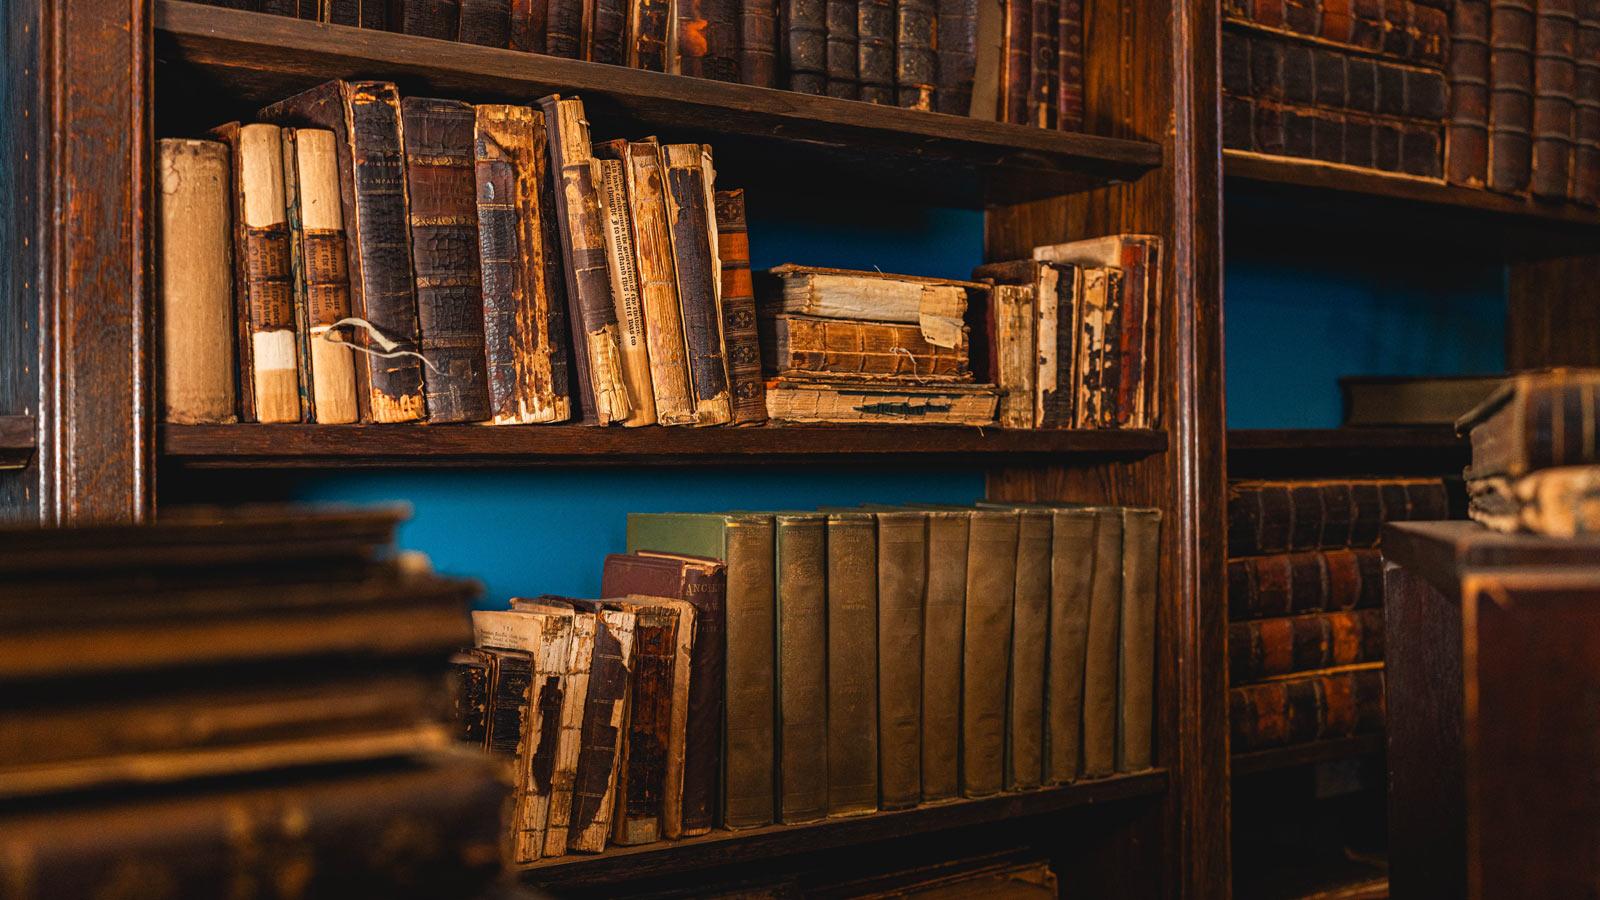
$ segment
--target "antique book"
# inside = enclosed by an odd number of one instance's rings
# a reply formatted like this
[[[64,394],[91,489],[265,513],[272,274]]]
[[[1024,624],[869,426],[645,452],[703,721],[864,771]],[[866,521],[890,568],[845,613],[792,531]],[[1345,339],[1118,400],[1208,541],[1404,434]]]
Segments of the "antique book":
[[[629,43],[628,16],[631,4],[630,0],[590,0],[585,10],[584,34],[585,60],[612,65],[627,65]]]
[[[762,354],[768,361],[768,368],[778,374],[823,377],[830,375],[894,378],[917,383],[972,380],[966,334],[955,348],[938,347],[928,343],[917,326],[897,323],[877,323],[780,314],[762,318],[761,340]]]
[[[826,0],[792,0],[779,4],[782,15],[782,48],[789,90],[811,94],[824,94],[826,86]]]
[[[1532,163],[1530,189],[1535,196],[1559,200],[1567,198],[1570,186],[1571,160],[1574,149],[1574,126],[1576,91],[1576,60],[1578,21],[1575,0],[1538,0],[1536,7],[1533,68]]]
[[[1230,556],[1247,556],[1326,548],[1376,546],[1382,523],[1390,521],[1445,519],[1450,515],[1444,483],[1437,479],[1400,479],[1335,481],[1237,481],[1230,484],[1228,507],[1228,540]]]
[[[619,845],[634,845],[682,835],[683,787],[695,621],[695,608],[688,602],[668,598],[634,595],[624,598],[608,598],[606,603],[635,614],[635,656],[625,762],[618,776],[617,797],[619,808],[612,839]]]
[[[1090,778],[1111,775],[1116,769],[1116,753],[1119,718],[1119,664],[1124,597],[1124,526],[1122,510],[1114,507],[1090,507],[1095,518],[1093,564],[1090,587],[1083,694],[1081,774]]]
[[[677,0],[677,71],[682,74],[732,82],[738,82],[739,0]]]
[[[611,831],[619,767],[624,751],[623,736],[627,730],[636,616],[627,610],[599,609],[595,611],[596,629],[588,689],[582,723],[582,734],[573,792],[572,809],[568,833],[568,847],[579,852],[602,852]]]
[[[1223,11],[1226,41],[1245,34],[1291,39],[1303,46],[1322,46],[1342,52],[1352,51],[1432,68],[1443,68],[1446,64],[1449,34],[1449,16],[1446,10],[1404,0],[1389,0],[1383,3],[1315,2],[1293,0],[1289,2],[1229,3]]]
[[[1576,99],[1574,129],[1575,148],[1572,163],[1571,199],[1589,206],[1600,205],[1600,3],[1595,0],[1579,0],[1576,50],[1575,91]]]
[[[739,79],[742,83],[765,87],[779,87],[778,50],[778,21],[776,5],[766,0],[738,0],[737,20],[739,29],[738,52]]]
[[[164,138],[158,142],[159,181],[156,207],[160,220],[157,315],[160,324],[160,420],[183,425],[236,422],[234,349],[238,343],[233,329],[229,156],[227,146],[220,142]]]
[[[993,381],[1002,393],[998,413],[998,422],[1003,428],[1030,429],[1038,427],[1037,405],[1035,400],[1039,354],[1036,347],[1036,321],[1033,285],[999,284],[991,292],[990,314],[993,318],[992,333],[993,346],[989,354],[994,361]]]
[[[775,710],[775,544],[773,516],[761,514],[633,514],[628,515],[628,552],[659,551],[681,553],[722,560],[726,566],[725,643],[725,722],[722,758],[721,826],[735,829],[758,827],[774,822]]]
[[[232,207],[234,275],[234,321],[237,334],[239,420],[269,423],[296,422],[302,417],[291,264],[280,127],[263,124],[242,125],[236,122],[216,128],[212,133],[229,146],[232,164]]]
[[[788,824],[818,820],[827,814],[827,710],[826,569],[826,515],[814,513],[780,513],[775,515],[776,622],[777,760],[778,821]]]
[[[655,424],[656,416],[644,312],[634,239],[634,232],[623,162],[626,142],[619,140],[595,145],[599,177],[599,188],[609,275],[619,329],[623,380],[631,412],[619,423],[628,427]]]
[[[360,421],[378,423],[410,422],[424,420],[423,365],[419,352],[418,312],[411,256],[409,208],[399,96],[394,83],[375,81],[331,81],[259,111],[259,118],[282,125],[309,125],[331,130],[336,136],[348,266],[351,317],[346,324],[362,339],[351,343],[362,351],[356,367]]]
[[[1569,538],[1600,533],[1600,466],[1584,465],[1542,469],[1518,477],[1496,476],[1468,479],[1467,486],[1470,500],[1468,512],[1472,519],[1496,531],[1508,533],[1524,532],[1562,538]]]
[[[714,203],[718,256],[721,272],[721,296],[723,332],[730,383],[732,424],[758,424],[766,418],[761,342],[758,332],[743,189],[714,192]]]
[[[1054,128],[1056,124],[1059,86],[1058,34],[1060,13],[1060,0],[1030,0],[1031,15],[1028,115],[1029,124],[1045,128]]]
[[[938,80],[936,47],[937,41],[936,0],[896,0],[895,79],[898,106],[929,111],[934,109],[936,86]]]
[[[398,13],[391,13],[392,0],[324,0],[322,12],[318,20],[334,24],[353,26],[371,30],[398,30]]]
[[[723,330],[721,274],[713,202],[713,176],[709,144],[673,144],[662,147],[666,181],[666,198],[686,350],[688,374],[697,425],[727,424],[732,418],[728,365]]]
[[[960,384],[920,385],[837,378],[819,379],[780,376],[767,382],[767,411],[774,421],[806,423],[871,422],[910,424],[985,425],[994,423],[999,397],[993,386]]]
[[[547,0],[544,22],[545,26],[545,42],[543,52],[548,55],[572,59],[585,59],[584,26],[586,12],[592,5],[593,0]],[[552,133],[551,147],[557,143]],[[547,119],[553,118],[547,108]]]
[[[1496,192],[1518,193],[1527,189],[1530,175],[1534,77],[1533,58],[1535,24],[1532,0],[1490,0],[1490,68],[1489,149],[1487,161],[1488,187]]]
[[[1295,672],[1383,660],[1383,614],[1381,609],[1371,608],[1244,621],[1230,624],[1228,633],[1229,675],[1231,684],[1240,684]]]
[[[858,99],[860,90],[859,69],[859,48],[857,36],[858,6],[856,0],[826,0],[825,17],[826,42],[825,59],[826,81],[825,90],[828,96],[849,99]]]
[[[490,419],[494,424],[527,424],[565,421],[570,415],[565,297],[552,235],[556,227],[547,214],[549,195],[545,129],[541,113],[528,107],[484,104],[475,107],[475,140],[478,230]]]
[[[499,48],[510,47],[511,0],[460,0],[460,14],[457,38],[460,42]]]
[[[452,656],[452,722],[456,725],[456,740],[477,747],[486,747],[490,728],[491,686],[495,676],[495,658],[492,651],[481,649],[466,649]],[[524,694],[522,707],[507,703],[506,715],[509,720],[514,714],[516,731],[521,734],[527,698]],[[529,681],[531,685],[531,658]]]
[[[896,104],[895,57],[896,0],[858,0],[857,9],[858,76],[860,83],[859,98],[864,101],[884,105]]]
[[[1229,692],[1230,726],[1230,749],[1236,753],[1382,731],[1385,718],[1383,664],[1372,663],[1299,674],[1292,678],[1231,688]]]
[[[1494,476],[1518,477],[1548,467],[1600,464],[1600,427],[1595,424],[1594,410],[1600,397],[1600,371],[1580,369],[1558,369],[1536,373],[1524,373],[1511,376],[1478,406],[1459,420],[1457,430],[1469,434],[1472,447],[1472,460],[1467,477],[1478,479]]]
[[[919,324],[928,342],[941,347],[955,347],[964,332],[964,319],[972,292],[981,298],[988,286],[979,283],[936,278],[785,264],[770,269],[760,301],[764,312],[784,312],[828,318]]]
[[[1005,106],[1003,93],[1006,58],[1004,42],[1004,30],[1007,19],[1005,0],[977,0],[974,73],[969,116],[987,121],[1004,121]]]
[[[1385,426],[1450,425],[1475,408],[1505,380],[1505,375],[1477,375],[1473,376],[1418,376],[1414,377],[1348,376],[1339,379],[1344,409],[1343,424],[1349,426],[1381,425]]]
[[[410,201],[410,233],[421,341],[428,422],[477,422],[491,418],[485,359],[485,324],[481,294],[474,152],[475,116],[472,105],[457,101],[406,97],[401,104],[407,179]]]
[[[1116,767],[1119,772],[1141,771],[1153,766],[1153,736],[1155,708],[1156,630],[1158,591],[1160,509],[1124,508],[1122,560],[1123,574],[1118,672],[1119,718],[1117,734]]]
[[[682,836],[708,833],[718,820],[726,646],[726,566],[718,559],[645,550],[629,555],[611,554],[605,560],[601,591],[603,597],[638,595],[683,600],[694,607],[694,632],[688,686],[684,771],[682,785]]]
[[[584,724],[598,623],[594,612],[556,598],[544,598],[531,602],[514,597],[512,604],[515,611],[532,613],[568,623],[565,627],[570,632],[563,672],[564,685],[559,712],[559,728],[548,783],[548,805],[542,857],[564,856],[568,848],[578,770],[583,742]]]
[[[1010,667],[1008,677],[1007,728],[1005,782],[1006,790],[1024,790],[1038,788],[1043,782],[1044,762],[1048,622],[1051,609],[1052,545],[1052,517],[1049,510],[1024,507],[1017,512],[1019,520],[1016,551]]]
[[[875,517],[867,511],[833,511],[827,517],[826,623],[827,633],[827,815],[848,816],[877,811],[879,794],[879,672],[878,553]]]
[[[608,273],[604,219],[600,204],[598,167],[592,153],[588,127],[580,100],[551,95],[538,101],[545,117],[552,174],[558,174],[560,187],[555,193],[566,293],[579,392],[578,403],[583,423],[606,425],[622,422],[632,413],[624,380],[620,332]]]
[[[982,0],[938,0],[935,12],[937,32],[935,69],[938,77],[934,97],[936,111],[964,116],[970,115],[976,64],[978,8]]]
[[[927,513],[927,578],[924,602],[922,692],[921,785],[923,802],[947,801],[961,796],[959,751],[962,728],[961,708],[964,626],[971,513],[967,510],[929,509]]]
[[[451,41],[457,40],[464,1],[460,0],[397,0],[393,8],[399,15],[397,31],[406,34]]]
[[[1084,0],[1060,0],[1056,30],[1057,60],[1056,87],[1056,125],[1060,130],[1079,131],[1084,128]]]
[[[658,143],[653,137],[627,144],[625,172],[631,207],[635,246],[656,420],[663,425],[685,425],[695,423],[693,402],[688,373],[667,199],[665,167]]]
[[[1241,558],[1229,560],[1227,593],[1230,621],[1375,607],[1381,605],[1383,596],[1382,557],[1377,549],[1333,550]]]
[[[970,512],[962,673],[961,794],[967,797],[982,797],[999,792],[1004,787],[1007,695],[1007,672],[1011,658],[1012,614],[1019,518],[1014,510],[977,509]]]
[[[294,274],[294,310],[300,378],[306,421],[328,424],[348,424],[358,420],[354,351],[332,331],[334,323],[350,316],[349,275],[339,190],[339,170],[334,133],[323,128],[281,128],[284,181],[292,269]]]
[[[921,802],[921,757],[924,603],[928,569],[927,514],[920,510],[877,511],[877,644],[879,791],[880,806],[884,809],[909,808]]]
[[[1032,43],[1032,0],[1004,0],[1000,85],[999,89],[1001,121],[1017,124],[1029,124],[1028,112],[1030,99]]]
[[[525,759],[530,746],[528,740],[530,733],[527,727],[533,700],[533,657],[527,652],[489,648],[480,648],[472,652],[487,658],[490,676],[486,685],[486,726],[482,739],[482,746],[493,755],[512,760]]]
[[[1448,68],[1450,91],[1450,116],[1446,127],[1445,172],[1448,181],[1472,187],[1485,187],[1487,174],[1489,109],[1490,103],[1490,6],[1488,0],[1456,0],[1451,15],[1450,58]]]
[[[1093,593],[1094,555],[1098,542],[1096,533],[1104,519],[1092,510],[1079,508],[1057,508],[1052,510],[1051,581],[1049,630],[1049,653],[1046,678],[1044,783],[1063,784],[1076,780],[1080,767],[1086,664]]]
[[[546,29],[549,4],[550,0],[512,0],[510,15],[510,33],[509,48],[518,51],[544,53],[546,45]]]
[[[629,67],[661,72],[670,71],[670,57],[675,48],[672,40],[673,24],[671,0],[632,0],[632,8],[629,20],[628,63]]]
[[[1071,427],[1073,423],[1075,390],[1072,381],[1075,366],[1082,273],[1078,266],[1068,263],[1044,262],[1030,259],[982,265],[973,271],[975,277],[1003,284],[1031,286],[1032,290],[1034,373],[1031,389],[1033,427],[1048,428]],[[996,355],[1014,368],[1023,360],[1013,359],[1014,353],[1002,352]],[[1019,373],[1010,373],[1012,379],[1019,377]]]

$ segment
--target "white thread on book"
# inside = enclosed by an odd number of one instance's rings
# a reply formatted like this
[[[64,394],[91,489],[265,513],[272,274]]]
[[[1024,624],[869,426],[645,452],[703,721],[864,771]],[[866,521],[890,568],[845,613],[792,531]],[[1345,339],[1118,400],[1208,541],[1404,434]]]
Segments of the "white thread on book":
[[[382,333],[375,325],[360,317],[345,317],[327,326],[330,330],[322,335],[322,339],[343,344],[352,350],[380,358],[389,359],[403,357],[413,357],[421,361],[428,369],[436,374],[443,374],[431,361],[419,352],[397,349],[399,344]],[[375,350],[350,341],[334,339],[332,330],[348,326],[363,332],[382,350]]]

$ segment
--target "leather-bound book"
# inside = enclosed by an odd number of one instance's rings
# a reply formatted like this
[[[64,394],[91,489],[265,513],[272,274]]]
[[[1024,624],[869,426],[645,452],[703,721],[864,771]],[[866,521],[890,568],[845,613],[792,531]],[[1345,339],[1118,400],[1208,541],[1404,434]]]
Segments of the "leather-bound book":
[[[234,318],[237,340],[239,420],[269,423],[296,422],[302,417],[293,292],[293,278],[283,175],[281,129],[274,125],[233,123],[216,128],[212,134],[229,145],[232,164],[232,218],[234,270]]]
[[[955,348],[944,348],[928,343],[918,326],[898,323],[876,323],[783,314],[763,317],[761,343],[768,368],[775,373],[823,377],[835,375],[914,379],[920,382],[941,381],[972,381],[966,334]]]
[[[294,292],[294,312],[302,398],[306,421],[328,424],[354,423],[358,417],[354,352],[342,341],[331,340],[333,325],[350,315],[348,263],[339,192],[337,152],[333,133],[325,129],[281,128],[284,185]]]
[[[1080,131],[1084,128],[1084,0],[1060,0],[1056,33],[1057,53],[1057,75],[1056,124],[1061,130]]]
[[[1342,549],[1233,559],[1228,562],[1228,591],[1229,617],[1231,621],[1381,606],[1383,594],[1381,554],[1377,549]]]
[[[713,176],[709,144],[673,144],[662,147],[666,179],[666,196],[690,382],[697,425],[712,425],[729,423],[732,417],[728,367],[724,341],[720,271],[713,203]]]
[[[1247,556],[1327,548],[1376,546],[1382,522],[1449,518],[1449,507],[1444,485],[1439,479],[1388,479],[1380,480],[1271,482],[1238,481],[1230,484],[1228,540],[1230,556]]]
[[[1153,736],[1156,640],[1155,635],[1158,603],[1159,535],[1161,513],[1158,509],[1128,508],[1123,510],[1122,588],[1118,682],[1119,713],[1116,766],[1118,772],[1139,771],[1153,766]]]
[[[1571,199],[1590,206],[1600,205],[1600,0],[1579,0],[1576,63],[1575,147],[1572,162]]]
[[[568,833],[568,847],[577,852],[599,852],[605,848],[613,823],[619,763],[624,752],[622,736],[627,729],[636,616],[627,610],[595,609],[596,631],[582,725],[582,736],[573,791],[572,810]]]
[[[738,82],[739,0],[677,0],[676,33],[678,70],[681,74],[733,82]]]
[[[1519,477],[1541,469],[1600,464],[1600,431],[1592,412],[1600,398],[1600,375],[1592,370],[1555,370],[1547,372],[1527,373],[1510,377],[1476,408],[1458,421],[1458,428],[1469,433],[1472,449],[1472,460],[1467,477],[1477,479],[1494,476]]]
[[[1532,0],[1490,0],[1490,100],[1488,170],[1488,187],[1496,192],[1517,193],[1528,189],[1531,165],[1531,134],[1534,80],[1533,53],[1535,26]]]
[[[725,609],[726,647],[722,809],[721,826],[734,829],[764,826],[774,822],[775,698],[775,556],[773,516],[760,514],[629,514],[627,548],[634,553],[649,551],[681,553],[722,560],[726,564],[727,592]]]
[[[995,360],[994,383],[1004,392],[1000,403],[998,421],[1003,428],[1031,429],[1037,426],[1035,397],[1038,365],[1032,285],[997,284],[991,294],[991,307],[993,319],[993,347],[990,357]]]
[[[937,39],[936,0],[896,0],[895,80],[898,106],[929,111],[934,109],[936,87],[938,79],[936,45]]]
[[[1005,789],[1024,790],[1041,786],[1044,769],[1044,737],[1048,630],[1051,597],[1052,517],[1048,509],[1024,508],[1019,511],[1010,665],[1008,680]]]
[[[1082,747],[1082,775],[1091,778],[1108,776],[1115,771],[1119,710],[1118,706],[1119,658],[1124,588],[1123,546],[1124,542],[1122,509],[1113,507],[1091,507],[1095,522],[1083,693]]]
[[[839,511],[827,515],[827,667],[827,815],[848,817],[878,810],[879,770],[878,550],[875,517],[869,512]]]
[[[639,595],[683,600],[694,607],[694,633],[688,687],[684,770],[682,784],[681,831],[667,834],[667,838],[708,833],[718,819],[721,770],[721,733],[724,705],[726,642],[726,567],[718,559],[645,550],[629,555],[612,554],[605,559],[601,594],[606,597]]]
[[[668,207],[665,165],[656,139],[630,142],[625,149],[626,175],[645,327],[656,421],[663,425],[689,425],[695,422],[693,399],[689,380]]]
[[[1381,732],[1385,721],[1384,672],[1379,663],[1341,669],[1332,669],[1288,679],[1231,688],[1229,692],[1230,722],[1230,748],[1234,753]]]
[[[631,427],[656,423],[656,414],[647,339],[645,311],[642,303],[632,213],[625,172],[626,141],[617,140],[594,145],[599,173],[599,188],[609,277],[619,329],[623,383],[627,392],[630,413],[620,424]]]
[[[975,277],[1000,283],[1031,286],[1033,295],[1035,367],[1033,401],[1033,420],[1039,428],[1071,427],[1074,420],[1073,402],[1076,392],[1072,382],[1080,317],[1079,302],[1083,276],[1078,266],[1068,263],[1046,262],[1030,259],[982,265],[973,271]]]
[[[1052,128],[1057,125],[1059,80],[1060,75],[1058,55],[1060,0],[1031,0],[1031,41],[1029,107],[1029,123],[1039,127]]]
[[[827,812],[827,766],[826,515],[814,513],[780,513],[775,515],[777,642],[776,676],[778,735],[777,746],[778,820],[788,825],[823,818]]]
[[[960,746],[964,621],[966,598],[970,512],[966,510],[932,509],[927,511],[927,580],[924,604],[922,692],[921,785],[923,802],[946,801],[960,796]]]
[[[463,0],[398,0],[396,7],[399,13],[398,31],[405,34],[454,41],[458,38],[462,12]]]
[[[963,116],[971,114],[973,88],[977,62],[976,55],[979,0],[938,0],[936,11],[937,38],[936,69],[938,74],[934,108],[940,112]]]
[[[629,44],[628,16],[630,0],[590,0],[589,21],[587,25],[586,60],[613,65],[627,65]]]
[[[727,191],[716,191],[713,199],[721,283],[723,330],[730,383],[732,424],[756,424],[765,420],[766,414],[761,345],[757,324],[755,295],[750,266],[750,254],[743,188]]]
[[[396,9],[392,14],[389,7],[394,0],[322,0],[324,7],[319,20],[334,24],[359,27],[372,30],[398,30],[400,11]],[[391,17],[396,27],[391,29]]]
[[[1000,395],[993,385],[956,383],[920,384],[857,377],[829,376],[822,378],[782,375],[769,380],[767,387],[767,413],[773,421],[800,423],[841,423],[874,422],[905,424],[943,424],[984,426],[994,424]]]
[[[917,510],[877,512],[877,609],[878,737],[880,804],[883,810],[914,807],[921,801],[921,736],[924,600],[927,581],[927,513]]]
[[[1575,0],[1537,0],[1535,30],[1533,138],[1530,188],[1534,195],[1546,199],[1566,199],[1571,185],[1571,163],[1574,146],[1576,84],[1577,14]]]
[[[1005,0],[1005,12],[1001,39],[1002,55],[999,95],[1000,99],[1001,120],[1015,124],[1027,124],[1030,97],[1032,42],[1031,30],[1032,20],[1032,0]]]
[[[545,53],[546,43],[547,21],[550,0],[512,0],[511,4],[509,45],[511,49],[527,52]]]
[[[457,740],[476,747],[485,747],[490,730],[491,685],[495,674],[495,659],[491,651],[480,649],[466,649],[452,656],[453,718]],[[517,726],[520,731],[527,700],[525,692],[522,709],[517,712]]]
[[[1012,604],[1016,573],[1016,552],[1019,518],[1015,511],[980,509],[970,512],[962,675],[961,795],[979,798],[999,792],[1004,785],[1007,690],[1007,673],[1011,656]]]
[[[1383,614],[1381,609],[1374,608],[1255,620],[1230,624],[1228,640],[1230,683],[1237,684],[1308,670],[1383,660]]]
[[[1450,95],[1450,115],[1446,129],[1445,156],[1445,178],[1452,183],[1473,187],[1486,186],[1490,97],[1490,6],[1488,0],[1456,0],[1451,16],[1450,58],[1448,68]]]
[[[473,107],[463,102],[409,97],[402,101],[407,180],[410,194],[412,251],[423,356],[428,362],[424,375],[429,422],[477,422],[491,418],[484,348],[484,323],[479,262],[474,148],[475,118]]]
[[[424,419],[423,362],[416,356],[419,349],[418,311],[412,269],[409,209],[398,89],[392,83],[331,81],[259,111],[261,119],[283,125],[311,125],[332,130],[337,140],[342,208],[350,281],[350,304],[357,344],[385,354],[361,353],[356,366],[360,420],[387,424]]]
[[[593,0],[547,0],[545,20],[545,46],[543,52],[548,55],[572,59],[583,59],[585,55],[584,36],[584,23],[589,14]]]
[[[1082,760],[1081,747],[1087,650],[1092,603],[1094,566],[1083,563],[1093,561],[1100,518],[1092,509],[1066,507],[1052,509],[1051,584],[1048,655],[1046,681],[1044,782],[1051,785],[1069,783],[1078,777]]]
[[[859,71],[859,49],[857,36],[858,12],[856,0],[826,0],[826,92],[828,96],[849,99],[858,99],[860,90]]]
[[[860,83],[859,98],[864,101],[884,105],[894,105],[896,101],[895,78],[895,0],[858,0],[857,13],[858,76]]]
[[[551,95],[538,101],[545,117],[553,176],[559,179],[559,189],[554,192],[561,247],[582,422],[604,425],[624,421],[631,413],[621,360],[620,332],[609,278],[602,211],[600,206],[598,168],[592,153],[588,126],[580,100]]]
[[[533,679],[533,657],[523,651],[480,648],[472,652],[487,659],[489,678],[486,687],[486,728],[482,736],[482,746],[492,755],[513,761],[524,760],[529,749],[527,723],[531,708]]]
[[[227,145],[218,142],[165,138],[158,143],[157,213],[160,217],[157,320],[161,323],[159,413],[162,421],[183,424],[221,423],[236,421],[234,349],[237,345],[232,298],[229,155]]]
[[[460,17],[457,39],[464,43],[501,48],[510,46],[511,0],[460,0]]]
[[[559,250],[549,238],[555,228],[541,196],[549,192],[543,114],[525,106],[479,105],[475,107],[475,174],[490,421],[496,424],[526,424],[564,421],[571,415],[563,285],[555,260]]]
[[[739,79],[742,83],[765,87],[778,87],[780,83],[778,65],[778,19],[776,5],[769,0],[738,0],[738,23],[739,27],[738,56]]]
[[[598,623],[594,610],[577,601],[556,597],[543,597],[532,600],[512,598],[513,611],[566,622],[570,632],[563,672],[564,687],[559,713],[559,723],[554,758],[548,782],[548,807],[541,853],[543,857],[561,856],[567,852],[584,730],[584,724]]]
[[[628,65],[634,68],[662,72],[670,71],[670,64],[673,51],[673,24],[671,0],[632,0],[633,4],[629,20]]]
[[[826,0],[791,0],[779,4],[782,12],[782,46],[787,74],[787,85],[790,90],[810,94],[824,94],[826,86]]]

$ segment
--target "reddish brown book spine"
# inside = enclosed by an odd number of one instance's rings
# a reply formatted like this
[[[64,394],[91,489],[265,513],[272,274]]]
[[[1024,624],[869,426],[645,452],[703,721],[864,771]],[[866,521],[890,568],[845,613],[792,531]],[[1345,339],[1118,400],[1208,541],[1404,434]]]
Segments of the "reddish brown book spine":
[[[512,0],[510,22],[510,48],[526,52],[545,53],[548,9],[550,0]]]
[[[511,8],[509,0],[461,0],[460,20],[458,38],[461,42],[506,49],[510,43]]]
[[[1449,71],[1450,93],[1450,116],[1446,132],[1445,163],[1447,181],[1472,187],[1482,187],[1486,185],[1487,172],[1490,93],[1489,4],[1486,0],[1457,0],[1452,14]]]
[[[721,270],[723,326],[730,383],[733,424],[754,424],[766,420],[765,392],[760,341],[758,334],[754,291],[750,268],[750,255],[743,189],[715,192],[714,200]]]
[[[1084,0],[1060,0],[1057,27],[1057,125],[1061,130],[1078,131],[1084,128],[1084,57],[1083,53],[1084,31]]]
[[[1572,198],[1578,202],[1591,206],[1600,205],[1600,0],[1579,0],[1579,16],[1576,58],[1575,148],[1572,166]]]
[[[1385,718],[1383,669],[1379,668],[1313,674],[1301,678],[1235,687],[1230,690],[1231,749],[1234,753],[1382,731]]]
[[[583,37],[584,33],[585,7],[590,0],[548,0],[545,24],[545,54],[572,59],[584,59]]]
[[[1535,25],[1532,0],[1490,0],[1490,97],[1488,185],[1492,190],[1517,194],[1527,189],[1530,177],[1533,92],[1533,49]]]
[[[400,11],[399,31],[405,34],[454,41],[458,37],[461,14],[461,0],[400,0],[398,7]]]
[[[1383,659],[1383,621],[1381,608],[1365,609],[1256,620],[1230,624],[1228,638],[1230,680],[1234,685],[1294,672],[1378,661]]]
[[[1376,546],[1382,522],[1439,519],[1450,517],[1444,484],[1436,479],[1398,479],[1385,481],[1309,482],[1236,482],[1230,486],[1228,539],[1230,556],[1246,556],[1325,548]]]
[[[977,0],[939,0],[937,11],[937,63],[938,81],[934,107],[940,112],[963,116],[970,115],[976,63]]]
[[[1031,0],[1031,37],[1030,82],[1028,108],[1030,124],[1044,128],[1055,128],[1058,114],[1058,93],[1060,73],[1058,55],[1060,0]]]
[[[1233,559],[1227,563],[1229,618],[1234,621],[1381,606],[1383,598],[1382,559],[1379,550],[1363,548],[1354,550],[1334,550]]]
[[[584,41],[586,52],[585,58],[591,61],[613,65],[627,65],[629,0],[592,0]]]
[[[779,87],[777,58],[778,34],[776,6],[771,0],[739,0],[739,78],[742,83],[765,87]]]
[[[857,0],[826,0],[826,92],[830,96],[846,99],[859,98],[860,85],[858,73]]]
[[[825,0],[789,0],[780,4],[783,14],[782,30],[784,54],[789,90],[811,94],[825,94],[826,76],[826,13]]]
[[[1534,69],[1534,96],[1531,190],[1534,195],[1547,199],[1566,199],[1571,185],[1570,172],[1573,149],[1576,82],[1577,19],[1575,0],[1537,0]]]
[[[1031,0],[1005,0],[1002,40],[1002,66],[1000,96],[1004,121],[1015,124],[1028,123],[1031,49]]]

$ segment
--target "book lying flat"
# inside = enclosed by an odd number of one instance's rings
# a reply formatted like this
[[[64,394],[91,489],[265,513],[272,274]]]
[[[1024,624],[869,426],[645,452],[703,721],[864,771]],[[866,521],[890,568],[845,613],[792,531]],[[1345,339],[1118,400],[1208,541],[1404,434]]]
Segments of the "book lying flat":
[[[781,377],[768,381],[767,392],[768,413],[773,420],[801,423],[830,423],[873,422],[921,424],[986,425],[994,422],[1000,394],[990,385],[913,385],[838,379],[806,379]]]

